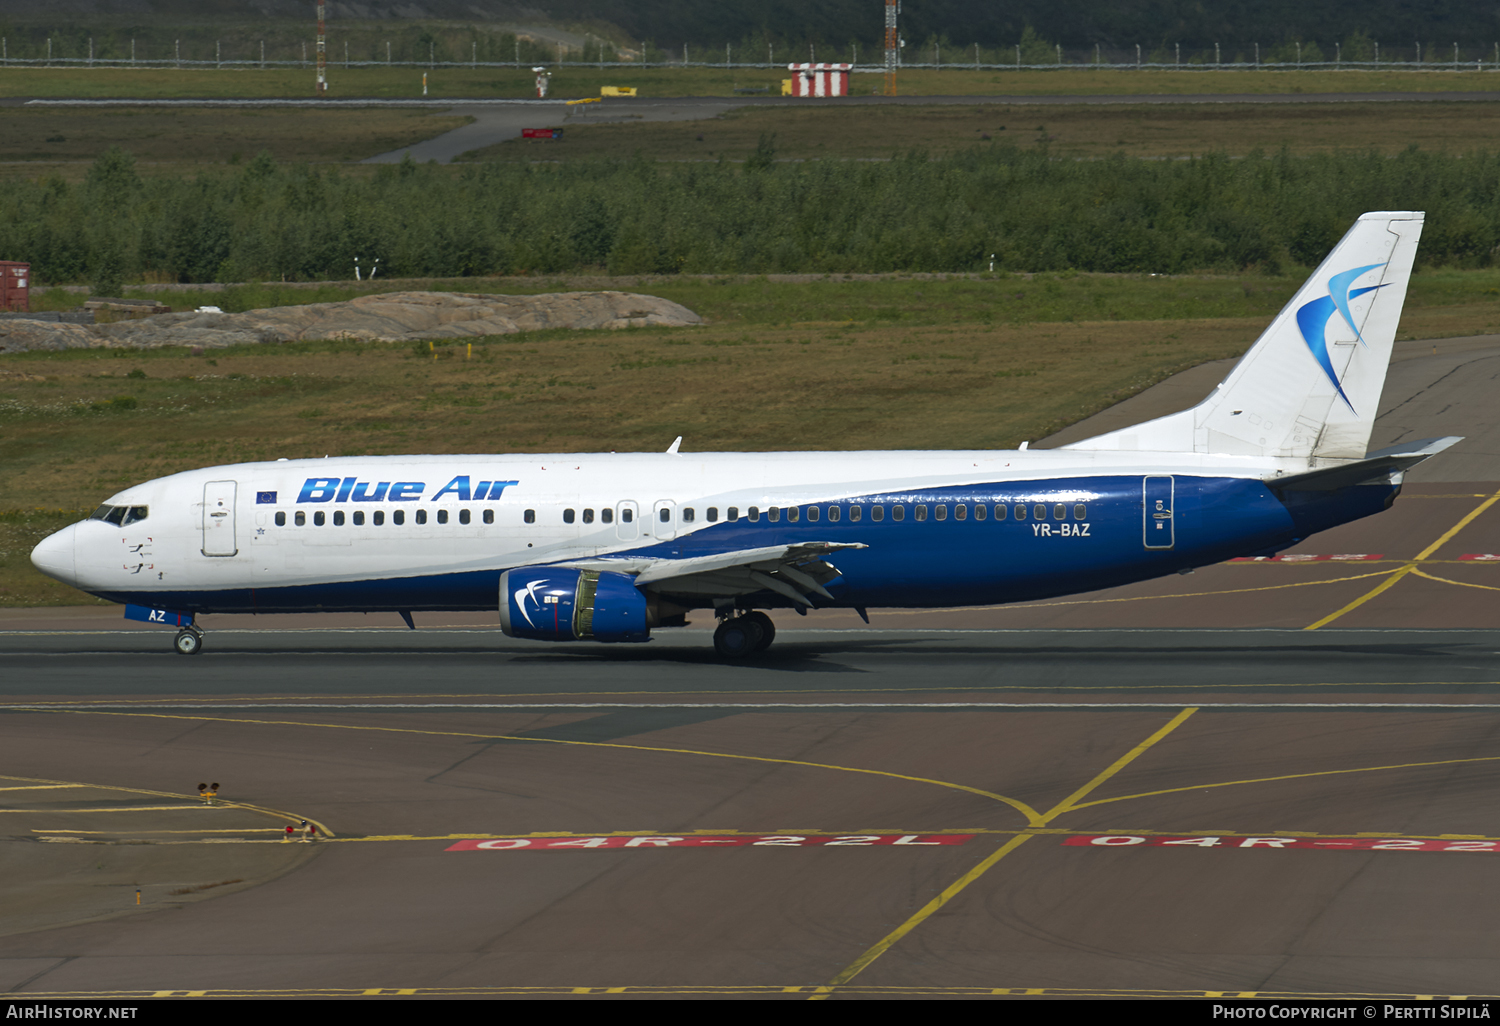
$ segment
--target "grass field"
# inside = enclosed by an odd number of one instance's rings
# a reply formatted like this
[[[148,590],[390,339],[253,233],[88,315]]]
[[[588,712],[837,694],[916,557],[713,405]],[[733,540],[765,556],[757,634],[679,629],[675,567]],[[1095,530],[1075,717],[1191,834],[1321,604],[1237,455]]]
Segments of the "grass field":
[[[903,96],[1149,94],[1228,94],[1489,91],[1500,89],[1500,75],[1471,71],[1158,71],[1068,69],[1053,71],[976,71],[958,66],[944,70],[911,69],[900,72],[897,91]],[[313,68],[203,69],[41,67],[0,67],[0,97],[139,98],[313,97]],[[636,86],[643,97],[734,96],[736,89],[767,89],[775,96],[788,72],[781,68],[637,67],[627,64],[593,67],[569,66],[553,69],[552,94],[564,98],[598,96],[602,85]],[[430,98],[520,98],[534,95],[534,78],[527,68],[469,68],[458,66],[427,70]],[[421,98],[423,67],[341,67],[334,61],[329,67],[330,98]],[[851,77],[851,93],[869,96],[883,88],[883,74],[862,72]]]
[[[1258,275],[1166,275],[1057,273],[1011,274],[694,276],[690,275],[589,276],[585,275],[325,283],[304,285],[146,286],[125,290],[128,297],[154,300],[182,311],[207,303],[231,312],[274,306],[343,301],[365,294],[411,289],[525,295],[565,291],[617,290],[642,292],[679,302],[716,324],[763,328],[834,324],[982,327],[1080,321],[1164,321],[1272,317],[1288,300],[1307,272],[1301,270],[1274,277]],[[1405,308],[1405,323],[1412,337],[1440,337],[1500,329],[1500,268],[1475,270],[1427,269],[1414,275]],[[31,295],[34,310],[74,310],[88,298],[85,287],[40,289]]]
[[[396,452],[656,450],[683,434],[685,450],[1001,447],[1044,436],[1194,364],[1242,353],[1303,277],[1058,274],[1018,275],[546,277],[183,289],[148,285],[128,291],[183,309],[209,302],[229,310],[340,299],[402,287],[513,294],[611,288],[659,294],[696,310],[711,322],[695,329],[539,333],[477,340],[470,360],[464,345],[312,343],[211,352],[98,350],[4,355],[0,371],[0,606],[93,601],[34,572],[27,555],[37,540],[133,482],[201,466],[267,458]],[[936,154],[1001,141],[1066,157],[1175,157],[1212,151],[1364,149],[1480,150],[1500,143],[1491,103],[1284,105],[1280,106],[869,106],[745,109],[706,123],[570,124],[564,142],[544,147],[501,144],[483,157],[557,160],[645,155],[664,160],[741,159],[773,132],[780,158],[879,157],[917,148]],[[347,162],[399,147],[462,122],[427,110],[276,111],[0,108],[0,174],[79,176],[111,144],[133,150],[146,174],[192,173],[269,150],[279,161]],[[1471,72],[987,72],[903,71],[902,95],[1178,94],[1473,91],[1495,89],[1500,80]],[[0,68],[0,96],[308,97],[312,71],[149,71]],[[1500,330],[1500,270],[1437,270],[1414,276],[1402,337],[1442,337]],[[560,97],[597,95],[600,85],[636,85],[648,96],[731,96],[736,88],[779,88],[779,70],[640,69],[560,69],[553,86]],[[453,68],[430,74],[434,98],[529,96],[529,72]],[[334,68],[332,96],[420,96],[421,69]],[[86,293],[58,288],[35,291],[34,310],[78,306]],[[880,78],[859,75],[854,90],[869,93]],[[628,105],[601,105],[601,114],[629,113]]]
[[[510,140],[466,154],[462,160],[512,160],[625,159],[638,153],[662,160],[746,159],[763,135],[774,134],[778,159],[882,158],[917,148],[938,156],[977,146],[1007,144],[1026,149],[1046,146],[1052,155],[1068,158],[1095,158],[1116,154],[1141,157],[1182,157],[1218,151],[1240,156],[1256,150],[1314,153],[1343,149],[1395,153],[1414,145],[1427,150],[1464,152],[1500,146],[1500,104],[1468,102],[1356,103],[1165,105],[895,105],[838,107],[744,107],[708,121],[588,123],[588,115],[574,112],[561,141]],[[598,117],[618,116],[618,111],[601,107]]]
[[[127,108],[7,108],[0,108],[0,162],[91,162],[111,146],[122,146],[143,162],[178,164],[239,163],[264,150],[281,162],[329,162],[354,161],[416,143],[464,124],[470,119],[419,109],[363,108],[348,110],[301,109]]]
[[[573,108],[562,141],[510,140],[466,154],[461,160],[571,160],[628,159],[638,154],[661,160],[745,160],[763,135],[773,136],[778,159],[877,159],[916,149],[938,156],[988,144],[1040,148],[1062,158],[1095,158],[1116,154],[1156,158],[1283,149],[1298,154],[1346,150],[1395,153],[1414,145],[1432,151],[1463,152],[1500,147],[1500,103],[1434,102],[1417,104],[1355,103],[1088,106],[976,105],[810,107],[744,107],[706,121],[656,122],[629,118],[591,125],[589,117],[620,118],[623,108]],[[147,174],[184,174],[206,165],[241,163],[264,149],[281,162],[355,162],[430,138],[463,124],[469,119],[424,109],[357,108],[352,110],[171,108],[0,108],[0,175],[56,174],[77,179],[104,150],[117,145],[131,151]],[[565,123],[562,108],[538,111],[537,126]]]
[[[1299,282],[1289,278],[1040,275],[834,279],[529,279],[407,284],[517,293],[611,286],[666,295],[708,314],[714,323],[696,328],[615,332],[547,332],[481,339],[469,356],[465,343],[393,345],[338,342],[242,347],[195,356],[181,349],[14,353],[0,360],[0,486],[9,512],[0,512],[0,605],[71,604],[87,598],[34,572],[27,554],[36,541],[131,483],[201,466],[261,459],[417,452],[655,450],[683,434],[684,450],[1005,447],[1047,435],[1189,366],[1242,353]],[[1431,337],[1500,330],[1500,271],[1440,271],[1416,275],[1401,336]],[[154,293],[183,308],[210,299],[230,310],[275,302],[341,299],[364,290],[351,284],[306,288],[267,286]],[[80,301],[83,294],[52,290],[43,295],[55,306]]]
[[[16,512],[0,519],[0,606],[81,602],[79,593],[36,575],[26,554],[39,536],[82,515],[19,510],[86,510],[127,484],[195,467],[262,459],[415,452],[663,450],[679,433],[686,450],[1003,447],[1047,433],[1187,366],[1237,353],[1254,337],[1259,320],[1223,319],[1214,321],[1035,324],[998,327],[913,327],[848,324],[769,329],[725,325],[667,331],[555,332],[481,339],[468,360],[465,345],[315,343],[233,349],[195,357],[181,350],[95,350],[7,355],[0,375],[0,488]]]

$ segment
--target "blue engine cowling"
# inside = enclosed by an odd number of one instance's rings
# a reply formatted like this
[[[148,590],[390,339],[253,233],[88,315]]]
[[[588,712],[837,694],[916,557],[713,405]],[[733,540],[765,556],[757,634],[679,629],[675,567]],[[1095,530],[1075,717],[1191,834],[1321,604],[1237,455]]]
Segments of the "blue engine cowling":
[[[499,609],[502,628],[506,636],[551,641],[592,640],[602,642],[639,642],[649,640],[647,596],[635,586],[632,575],[557,567],[523,567],[503,572],[499,584]]]

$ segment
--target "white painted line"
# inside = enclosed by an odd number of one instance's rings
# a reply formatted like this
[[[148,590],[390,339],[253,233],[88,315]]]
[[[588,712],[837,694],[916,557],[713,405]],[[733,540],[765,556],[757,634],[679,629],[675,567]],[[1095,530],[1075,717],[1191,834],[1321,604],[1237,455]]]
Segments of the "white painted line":
[[[55,712],[105,710],[139,711],[144,710],[328,709],[341,710],[466,710],[529,711],[571,709],[731,709],[754,710],[845,709],[885,710],[942,709],[966,710],[1003,709],[1180,709],[1187,706],[1203,709],[1251,709],[1500,710],[1500,703],[1428,703],[1196,702],[1186,695],[1181,700],[1164,702],[929,702],[925,701],[841,703],[815,702],[747,702],[647,703],[625,702],[481,703],[407,703],[331,702],[305,703],[286,698],[218,703],[152,703],[0,704],[0,711]]]

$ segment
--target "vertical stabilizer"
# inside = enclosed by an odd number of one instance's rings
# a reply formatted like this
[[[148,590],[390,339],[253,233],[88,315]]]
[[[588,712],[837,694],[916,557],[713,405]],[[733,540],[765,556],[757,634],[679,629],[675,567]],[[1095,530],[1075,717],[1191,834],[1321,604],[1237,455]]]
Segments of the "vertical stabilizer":
[[[1382,391],[1424,217],[1423,212],[1376,212],[1364,213],[1216,390],[1192,409],[1066,446],[1071,449],[1195,452],[1258,456],[1347,459],[1364,457]]]

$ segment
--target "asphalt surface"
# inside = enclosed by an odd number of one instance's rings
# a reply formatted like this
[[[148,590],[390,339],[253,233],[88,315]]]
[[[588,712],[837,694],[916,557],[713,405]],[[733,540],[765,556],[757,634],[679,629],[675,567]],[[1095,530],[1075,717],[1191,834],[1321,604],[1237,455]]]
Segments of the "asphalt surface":
[[[1488,883],[1500,850],[1500,813],[1492,799],[1500,768],[1500,623],[1500,473],[1492,463],[1494,338],[1401,345],[1377,434],[1470,435],[1384,513],[1311,539],[1288,559],[1221,564],[1187,576],[1049,602],[977,610],[873,612],[869,628],[850,614],[781,615],[776,645],[756,664],[720,665],[703,622],[642,646],[551,646],[503,639],[489,614],[430,615],[409,632],[393,617],[213,617],[202,656],[170,655],[170,633],[125,623],[109,610],[27,610],[0,615],[0,867],[0,909],[0,988],[21,995],[575,995],[826,997],[1023,995],[1494,995],[1500,992],[1500,896]],[[1132,418],[1189,405],[1218,378],[1211,369],[1138,397]],[[308,818],[324,837],[293,845],[278,833]],[[212,807],[194,794],[205,780],[223,787]]]

